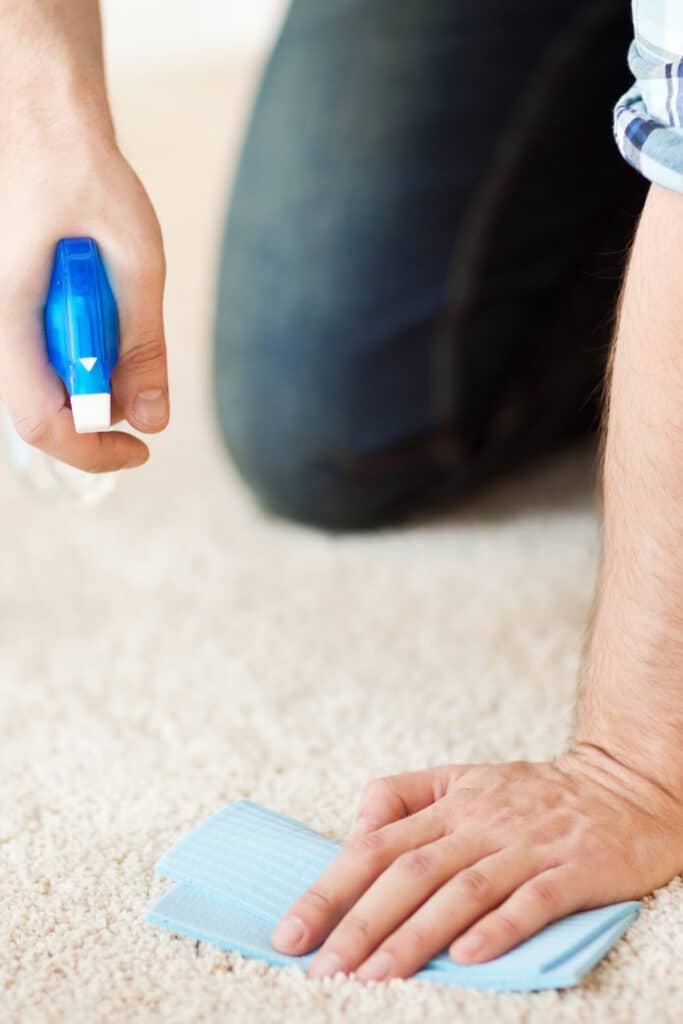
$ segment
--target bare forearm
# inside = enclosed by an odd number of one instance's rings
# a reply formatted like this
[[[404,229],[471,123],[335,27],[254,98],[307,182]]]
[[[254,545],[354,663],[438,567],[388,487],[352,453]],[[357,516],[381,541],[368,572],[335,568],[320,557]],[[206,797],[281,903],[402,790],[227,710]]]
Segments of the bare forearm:
[[[160,226],[143,186],[116,146],[106,93],[98,0],[0,0],[0,233],[12,242],[0,252],[0,397],[23,441],[70,465],[96,473],[143,465],[150,453],[140,439],[123,431],[77,434],[62,382],[46,360],[42,313],[58,239],[89,235],[97,240],[117,296],[121,324],[120,358],[111,381],[115,414],[146,434],[163,430],[168,421],[169,405],[163,315],[165,264]]]
[[[578,738],[604,746],[631,767],[682,793],[683,787],[683,197],[652,186],[639,228],[627,277],[614,352],[605,447],[604,482],[605,525],[603,563],[586,682],[585,705]]]
[[[0,93],[4,98],[0,120],[0,133],[9,145],[30,145],[33,130],[51,129],[74,116],[95,121],[100,131],[112,133],[106,90],[99,5],[98,0],[0,0]]]

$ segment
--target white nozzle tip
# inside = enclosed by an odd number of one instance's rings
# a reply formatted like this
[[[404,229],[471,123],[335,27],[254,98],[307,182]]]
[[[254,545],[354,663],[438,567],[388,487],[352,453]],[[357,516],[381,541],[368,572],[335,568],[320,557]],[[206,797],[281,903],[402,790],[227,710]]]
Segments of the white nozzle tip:
[[[109,393],[95,393],[97,394],[71,395],[71,406],[75,428],[78,433],[84,433],[97,432],[109,429],[111,425],[111,399]]]

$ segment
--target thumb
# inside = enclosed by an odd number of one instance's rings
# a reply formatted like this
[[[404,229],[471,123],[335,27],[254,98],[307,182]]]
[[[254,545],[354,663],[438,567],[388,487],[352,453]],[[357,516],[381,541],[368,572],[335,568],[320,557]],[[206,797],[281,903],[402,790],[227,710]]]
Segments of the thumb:
[[[366,784],[363,789],[355,821],[350,833],[349,838],[375,830],[422,810],[437,800],[442,794],[448,779],[452,778],[453,768],[444,766],[375,779]]]
[[[151,433],[163,430],[169,421],[169,402],[167,360],[163,318],[163,297],[165,270],[162,253],[144,266],[136,268],[124,267],[115,272],[121,338],[119,360],[112,376],[112,392],[117,404],[130,424],[143,432]]]

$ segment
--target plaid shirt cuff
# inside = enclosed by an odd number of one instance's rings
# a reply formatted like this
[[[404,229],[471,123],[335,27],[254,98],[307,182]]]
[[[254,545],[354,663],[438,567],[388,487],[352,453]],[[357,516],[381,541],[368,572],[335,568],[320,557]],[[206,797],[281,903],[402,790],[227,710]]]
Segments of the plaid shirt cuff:
[[[617,144],[624,158],[651,181],[683,194],[683,0],[636,0],[634,7],[635,39],[629,51],[629,66],[636,80],[634,85],[618,102],[614,111],[614,133]]]

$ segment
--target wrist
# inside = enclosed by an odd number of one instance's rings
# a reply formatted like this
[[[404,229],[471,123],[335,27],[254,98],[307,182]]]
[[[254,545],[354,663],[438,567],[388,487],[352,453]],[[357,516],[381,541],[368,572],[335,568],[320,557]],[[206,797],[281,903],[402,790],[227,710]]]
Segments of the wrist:
[[[113,123],[107,95],[103,70],[81,69],[62,65],[42,69],[40,79],[26,84],[15,91],[13,105],[0,116],[8,151],[21,156],[45,144],[59,146],[62,141],[95,135],[113,142],[115,138]]]
[[[648,780],[683,803],[683,723],[679,709],[666,704],[661,697],[659,689],[671,673],[671,666],[658,659],[655,664],[629,657],[627,652],[613,651],[597,630],[594,634],[581,692],[579,718],[574,738],[577,749],[597,750],[609,757],[625,771]]]
[[[574,777],[578,773],[608,793],[614,794],[646,811],[657,819],[671,823],[678,822],[678,827],[683,829],[683,792],[674,790],[663,784],[658,778],[623,759],[609,746],[587,739],[576,741],[568,752],[555,760],[556,767]]]
[[[666,738],[653,733],[644,736],[635,723],[620,719],[588,715],[583,718],[577,730],[573,750],[592,762],[601,758],[612,765],[618,776],[625,783],[629,780],[637,780],[641,783],[647,783],[683,805],[683,766],[680,754]]]
[[[13,100],[4,105],[0,115],[4,148],[31,146],[37,137],[56,137],[96,126],[98,133],[114,135],[106,88],[99,7],[96,0],[53,0],[49,8],[31,0],[21,5],[12,5],[6,14],[0,45],[0,92]],[[0,0],[1,16],[4,1]]]

